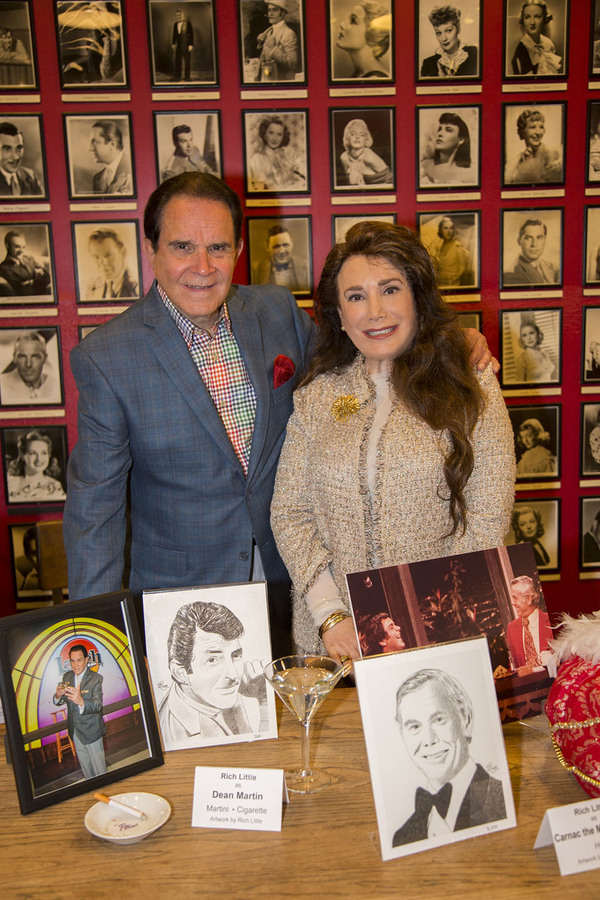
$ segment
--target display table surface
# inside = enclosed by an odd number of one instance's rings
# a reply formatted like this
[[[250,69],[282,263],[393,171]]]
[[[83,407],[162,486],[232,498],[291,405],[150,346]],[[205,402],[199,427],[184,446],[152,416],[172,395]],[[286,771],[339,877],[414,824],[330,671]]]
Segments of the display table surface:
[[[138,790],[162,794],[172,805],[172,817],[161,830],[136,845],[120,846],[96,839],[86,831],[83,821],[87,809],[95,802],[91,792],[25,816],[20,814],[13,774],[0,749],[0,829],[2,848],[0,895],[3,900],[94,897],[115,900],[228,896],[232,898],[432,898],[501,898],[596,897],[600,888],[600,870],[561,877],[553,847],[532,850],[546,808],[584,800],[588,796],[556,760],[544,723],[537,719],[503,726],[519,827],[382,863],[378,845],[376,819],[356,690],[339,687],[326,700],[314,720],[312,742],[314,763],[332,774],[333,784],[311,797],[293,794],[284,812],[281,833],[199,829],[190,827],[195,765],[283,768],[300,760],[300,728],[278,701],[280,739],[166,753],[164,766],[104,788],[107,794]]]

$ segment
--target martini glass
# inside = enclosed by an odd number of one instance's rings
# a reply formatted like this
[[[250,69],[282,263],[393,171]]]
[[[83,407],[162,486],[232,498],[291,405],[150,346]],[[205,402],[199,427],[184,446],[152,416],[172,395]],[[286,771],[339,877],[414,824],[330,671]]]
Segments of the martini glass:
[[[328,657],[316,656],[292,655],[272,661],[264,668],[265,676],[283,702],[301,723],[302,747],[302,766],[300,770],[285,773],[288,790],[301,793],[312,793],[320,790],[331,782],[328,773],[312,771],[310,767],[310,722],[316,710],[341,677],[349,671],[350,665],[343,665]]]

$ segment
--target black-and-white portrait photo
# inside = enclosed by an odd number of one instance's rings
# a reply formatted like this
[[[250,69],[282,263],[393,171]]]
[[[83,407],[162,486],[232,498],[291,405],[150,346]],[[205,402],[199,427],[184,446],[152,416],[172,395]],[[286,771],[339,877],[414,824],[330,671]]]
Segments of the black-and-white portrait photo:
[[[33,33],[30,2],[0,2],[0,89],[6,90],[36,88],[37,84]]]
[[[563,210],[559,208],[546,208],[531,210],[502,210],[502,287],[539,287],[562,284],[562,236]]]
[[[13,200],[30,198],[41,199],[47,197],[47,191],[44,160],[44,148],[42,134],[41,115],[19,115],[0,116],[0,197],[9,197]]]
[[[52,304],[57,302],[54,285],[51,230],[50,223],[12,223],[8,225],[0,225],[0,305],[37,304]]]
[[[247,193],[307,193],[310,188],[308,166],[308,111],[301,109],[281,111],[242,112],[245,141],[245,155],[246,187]]]
[[[514,434],[517,465],[517,480],[541,480],[558,477],[560,470],[560,405],[549,405],[547,406],[510,406],[508,410]]]
[[[568,0],[533,0],[526,2],[519,0],[505,0],[505,32],[504,49],[506,78],[540,78],[565,77],[567,69],[568,34]]]
[[[332,237],[333,243],[340,243],[344,242],[347,231],[355,224],[360,222],[373,221],[392,224],[396,222],[396,214],[375,214],[373,215],[354,216],[338,215],[332,215]]]
[[[533,550],[537,570],[555,571],[559,570],[560,522],[560,499],[542,500],[535,498],[528,498],[515,503],[511,518],[511,528],[506,541],[507,545],[529,542]]]
[[[536,104],[504,104],[504,146],[503,185],[526,185],[563,184],[565,179],[564,142],[566,110],[566,103],[538,103]]]
[[[586,497],[580,499],[580,534],[581,564],[583,568],[600,568],[600,497]]]
[[[596,285],[600,283],[600,207],[589,206],[585,208],[585,238],[584,261],[584,272],[583,281],[585,285]]]
[[[131,128],[130,113],[110,115],[64,115],[69,179],[70,199],[97,198],[135,197],[135,184],[132,161]]]
[[[28,426],[24,427],[1,429],[2,453],[4,464],[5,490],[6,501],[8,505],[19,504],[56,503],[66,500],[66,481],[67,439],[66,426]]]
[[[522,385],[544,385],[559,384],[561,380],[561,357],[562,309],[557,308],[503,311],[500,313],[501,337],[501,357],[502,363],[501,380],[503,386]]]
[[[418,107],[417,112],[418,182],[418,190],[445,187],[478,187],[480,182],[480,150],[481,108],[477,106],[463,107]]]
[[[35,526],[33,522],[27,522],[16,525],[9,525],[13,578],[17,603],[17,610],[32,608],[46,604],[51,605],[51,591],[41,591],[39,584],[39,575],[37,569]]]
[[[482,30],[480,0],[458,0],[458,4],[441,4],[436,0],[418,0],[417,35],[417,78],[421,80],[438,79],[473,79],[481,77],[481,37]]]
[[[64,403],[60,357],[59,327],[29,328],[0,328],[0,407],[58,405]]]
[[[143,596],[148,662],[165,750],[239,742],[276,736],[276,725],[274,695],[267,685],[263,670],[271,656],[265,582],[251,584],[164,591],[144,591]]]
[[[590,306],[583,309],[582,348],[582,383],[587,384],[600,384],[600,306]]]
[[[110,221],[104,220],[100,222],[78,222],[72,223],[74,254],[77,279],[77,295],[79,303],[93,303],[118,300],[136,300],[142,296],[138,225],[138,221]]]
[[[162,87],[177,84],[188,86],[217,85],[217,53],[215,37],[215,17],[213,0],[148,0],[148,18],[152,80],[153,86]]]
[[[394,109],[386,107],[375,108],[348,108],[331,110],[332,182],[332,191],[382,191],[395,189],[395,153],[394,130]]]
[[[600,101],[588,101],[588,133],[587,156],[587,183],[596,183],[600,181]]]
[[[443,290],[478,288],[480,281],[479,270],[480,222],[480,211],[454,211],[452,212],[431,212],[418,214],[418,228],[421,239],[434,262],[439,286]]]
[[[394,14],[392,0],[329,0],[329,35],[330,79],[331,83],[357,80],[390,82],[394,77]]]
[[[157,168],[159,182],[184,172],[196,172],[207,173],[220,177],[222,173],[220,128],[220,112],[208,112],[196,113],[192,112],[170,113],[154,112],[156,140]]]
[[[55,9],[58,41],[61,88],[96,86],[111,88],[127,86],[127,78],[123,16],[125,3],[118,0],[107,2],[89,2],[85,0],[56,0]]]
[[[594,403],[581,403],[581,461],[580,472],[582,477],[589,476],[600,477],[600,404]]]
[[[306,295],[312,292],[312,250],[310,218],[306,216],[293,216],[289,217],[251,217],[247,219],[250,284],[275,284],[285,286],[295,295]]]
[[[243,85],[306,83],[305,36],[305,0],[240,0],[239,7],[240,21],[242,81]]]
[[[355,662],[356,678],[376,809],[382,857],[388,859],[514,826],[516,821],[486,636],[475,639],[426,647],[407,653],[390,654]]]

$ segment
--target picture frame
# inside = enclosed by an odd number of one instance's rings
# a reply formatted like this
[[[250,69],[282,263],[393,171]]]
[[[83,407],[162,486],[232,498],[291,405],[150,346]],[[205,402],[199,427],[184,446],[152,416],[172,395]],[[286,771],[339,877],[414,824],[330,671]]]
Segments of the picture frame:
[[[502,289],[517,287],[522,289],[538,288],[561,287],[563,280],[563,208],[544,207],[537,209],[506,209],[501,211],[501,223],[502,245],[500,282]]]
[[[38,80],[36,60],[35,33],[33,26],[33,10],[31,0],[23,2],[0,2],[0,69],[0,91],[18,91],[38,89]]]
[[[0,147],[5,148],[6,158],[10,160],[7,164],[9,170],[10,180],[0,171],[0,198],[10,198],[11,203],[20,200],[48,200],[48,185],[45,167],[45,155],[41,114],[17,114],[0,115]]]
[[[171,112],[154,112],[157,179],[159,183],[170,177],[185,172],[205,172],[221,178],[223,170],[222,161],[221,119],[219,110],[197,112],[185,111],[175,113]]]
[[[438,81],[442,82],[471,81],[480,79],[482,68],[483,27],[482,4],[477,0],[462,0],[460,9],[454,6],[440,8],[438,0],[415,0],[415,81],[420,82]]]
[[[310,216],[262,217],[247,217],[248,277],[248,284],[279,284],[285,286],[296,296],[306,296],[311,294],[313,289],[312,266],[312,233]]]
[[[271,9],[263,0],[239,0],[239,31],[240,79],[243,87],[265,87],[269,85],[293,87],[307,84],[306,50],[305,0],[276,0]]]
[[[529,309],[504,310],[499,313],[501,356],[502,363],[501,380],[502,387],[556,385],[562,382],[562,308]]]
[[[52,606],[52,590],[43,591],[39,586],[37,566],[35,532],[35,522],[31,521],[8,525],[11,564],[16,610],[20,611]]]
[[[511,517],[511,526],[507,539],[507,544],[531,544],[537,569],[541,573],[556,573],[560,571],[560,499],[539,499],[539,497],[520,497],[519,501],[515,503]]]
[[[299,109],[250,111],[242,109],[246,190],[247,195],[309,194],[310,188],[308,118],[308,109]]]
[[[504,0],[504,17],[503,40],[504,71],[503,80],[507,81],[517,79],[525,81],[548,80],[568,77],[568,48],[569,0],[553,0],[547,11],[548,19],[544,20],[544,15],[532,14],[529,23],[521,22],[522,0]],[[535,44],[539,44],[541,49],[536,49]]]
[[[583,262],[583,282],[585,286],[593,287],[597,286],[600,292],[600,207],[588,206],[585,209],[584,231],[585,235],[584,241]]]
[[[71,222],[76,280],[77,300],[78,304],[116,302],[122,305],[123,301],[135,301],[143,296],[138,220],[109,220],[91,221]]]
[[[473,328],[478,331],[483,333],[482,330],[482,315],[481,311],[475,310],[473,311],[456,311],[456,317],[460,326],[463,328]]]
[[[580,497],[580,531],[579,550],[580,568],[586,570],[600,570],[600,546],[598,542],[600,538],[599,530],[600,520],[600,496]]]
[[[65,91],[88,88],[111,90],[129,87],[128,78],[124,10],[125,3],[120,0],[114,0],[101,4],[91,4],[85,0],[55,0],[54,7],[61,89]]]
[[[373,9],[366,9],[362,4],[358,5],[351,0],[329,0],[327,21],[328,33],[329,84],[347,83],[355,85],[358,89],[362,87],[393,83],[395,79],[395,60],[394,49],[396,45],[395,4],[389,0],[380,0]]]
[[[560,479],[561,467],[561,404],[539,406],[509,406],[508,411],[514,435],[517,466],[516,481],[546,481]]]
[[[216,39],[216,9],[213,0],[179,0],[175,6],[171,0],[146,0],[152,88],[210,87],[218,85],[218,49]],[[182,16],[177,14],[180,9]]]
[[[96,324],[92,325],[78,325],[78,337],[79,341],[83,340],[89,334],[93,332],[99,325]]]
[[[333,243],[340,243],[344,242],[347,231],[356,223],[368,221],[376,221],[384,223],[395,224],[397,220],[396,212],[391,214],[348,215],[332,215],[332,239]]]
[[[32,222],[0,224],[0,246],[5,254],[0,264],[0,306],[56,305],[54,258],[52,238],[52,228],[50,222]]]
[[[100,201],[106,199],[115,200],[135,197],[136,193],[132,137],[131,113],[104,113],[100,112],[94,115],[86,114],[63,114],[69,195],[70,200],[89,200]]]
[[[375,191],[384,193],[394,191],[396,187],[395,142],[395,108],[378,106],[369,108],[341,108],[330,109],[331,187],[333,194],[351,192],[361,194]]]
[[[64,404],[64,396],[60,342],[60,326],[45,326],[36,328],[31,326],[18,328],[0,327],[0,408],[16,407],[60,406]]]
[[[278,737],[274,694],[264,677],[264,665],[272,658],[266,582],[177,589],[142,591],[148,664],[162,738],[165,751],[266,739]],[[186,661],[191,652],[191,663]]]
[[[417,190],[471,189],[480,188],[481,108],[481,104],[465,106],[422,106],[416,108],[416,134]]]
[[[21,811],[24,815],[164,764],[132,596],[128,590],[113,593],[7,617],[0,620],[0,690]],[[92,737],[104,766],[96,764],[93,770],[106,769],[103,773],[89,774],[89,762],[80,753],[81,745],[90,743]],[[70,709],[69,691],[80,690],[85,710],[76,719]],[[81,657],[84,662],[84,673],[78,688],[73,687],[74,676],[70,661]],[[86,740],[81,740],[83,726]]]
[[[417,213],[417,226],[421,240],[432,258],[437,276],[440,290],[452,293],[480,289],[480,272],[481,212],[477,210],[453,210],[451,211],[430,211]]]
[[[526,104],[520,103],[503,103],[503,152],[502,187],[527,186],[564,185],[566,164],[566,103],[535,102]]]
[[[66,469],[68,454],[67,429],[65,425],[21,426],[15,427],[6,427],[0,428],[3,464],[3,475],[6,503],[10,508],[16,505],[32,507],[53,505],[60,508],[66,497]]]
[[[600,101],[595,101],[589,100],[587,106],[587,131],[588,139],[587,144],[586,167],[586,183],[589,185],[597,184],[600,180]]]
[[[580,473],[581,478],[592,477],[598,479],[600,475],[600,403],[590,403],[582,402],[581,407],[581,440]]]
[[[582,336],[582,372],[581,377],[582,383],[591,385],[600,384],[600,306],[589,306],[583,308]]]
[[[596,77],[600,77],[600,0],[592,0],[590,11],[591,15],[590,28],[590,45],[589,74],[590,78]]]
[[[508,766],[495,694],[487,641],[481,637],[354,661],[354,667],[376,810],[381,856],[384,861],[517,826]],[[428,836],[428,818],[433,809],[420,813],[419,793],[436,794],[444,779],[449,783],[462,772],[474,774],[464,776],[465,785],[453,786],[451,792],[460,791],[461,800],[457,812],[436,809],[442,823],[433,836]],[[435,735],[447,750],[434,764],[423,750],[423,734]],[[484,790],[486,800],[480,804],[471,800],[477,781]]]

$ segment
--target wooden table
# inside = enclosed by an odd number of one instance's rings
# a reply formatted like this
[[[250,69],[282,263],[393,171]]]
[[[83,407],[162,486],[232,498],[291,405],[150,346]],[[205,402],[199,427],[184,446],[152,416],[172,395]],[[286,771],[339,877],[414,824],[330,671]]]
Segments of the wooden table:
[[[313,728],[314,763],[330,772],[335,783],[313,796],[291,795],[280,833],[198,829],[190,828],[194,766],[210,765],[282,768],[300,760],[299,727],[288,712],[279,708],[280,738],[276,740],[167,753],[165,766],[109,786],[108,794],[131,790],[154,791],[170,800],[173,815],[163,828],[139,844],[122,847],[96,839],[87,832],[82,821],[94,798],[88,793],[24,817],[20,815],[12,771],[0,749],[0,829],[2,848],[0,895],[4,900],[27,900],[88,897],[114,900],[203,897],[256,898],[415,898],[509,898],[598,897],[600,870],[561,878],[553,847],[532,850],[545,808],[583,800],[587,797],[573,778],[559,767],[543,725],[535,719],[532,726],[515,723],[504,727],[519,827],[383,863],[379,854],[376,821],[357,698],[354,688],[335,689],[316,716]]]

